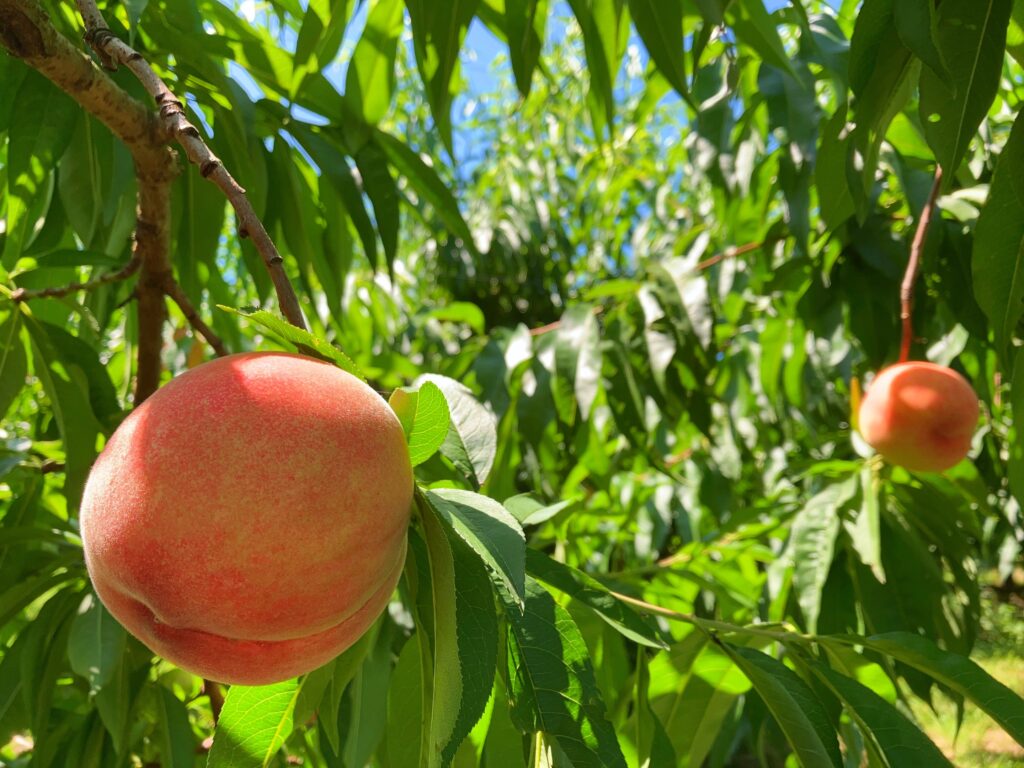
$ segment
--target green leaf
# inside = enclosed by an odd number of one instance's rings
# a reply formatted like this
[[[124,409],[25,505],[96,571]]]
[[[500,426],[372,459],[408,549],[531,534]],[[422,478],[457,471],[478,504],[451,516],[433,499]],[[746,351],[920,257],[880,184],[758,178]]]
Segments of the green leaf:
[[[93,693],[97,692],[110,682],[122,662],[127,644],[127,635],[123,627],[119,624],[94,595],[89,595],[83,603],[78,614],[72,624],[68,645],[68,658],[73,671],[87,680]]]
[[[874,471],[866,464],[860,473],[862,503],[854,523],[845,525],[853,547],[864,564],[870,567],[879,582],[884,583],[886,579],[882,562],[879,490]]]
[[[294,727],[293,715],[300,688],[296,679],[270,685],[250,687],[236,685],[229,688],[215,733],[207,764],[208,768],[268,768]]]
[[[614,89],[615,78],[624,50],[630,28],[624,16],[622,0],[569,0],[569,4],[582,30],[589,75],[588,92],[590,111],[595,127],[595,133],[599,136],[610,133],[614,123],[615,111]]]
[[[16,117],[10,126],[7,150],[7,190],[6,233],[3,252],[3,267],[10,269],[34,236],[33,228],[36,222],[29,219],[37,198],[45,188],[45,182],[69,143],[77,125],[78,110],[73,101],[42,75],[31,69],[25,76],[13,99],[12,112]]]
[[[996,95],[1003,66],[1006,35],[1013,0],[945,0],[938,7],[938,39],[940,50],[951,71],[951,79],[929,70],[922,72],[920,84],[920,115],[926,138],[940,165],[950,178],[955,174],[979,125],[989,110]],[[901,0],[897,5],[903,5],[907,0]]]
[[[399,39],[403,26],[403,5],[401,0],[375,0],[368,13],[365,29],[356,45],[347,71],[344,97],[353,113],[361,116],[366,123],[374,126],[386,115],[391,104],[395,88],[395,59]]]
[[[1009,449],[1009,460],[1007,466],[1007,472],[1012,493],[1019,503],[1024,502],[1024,424],[1019,420],[1015,420],[1007,439],[1007,445]],[[1015,355],[1010,382],[1010,403],[1014,414],[1024,414],[1024,349],[1018,349]]]
[[[683,640],[672,647],[669,652],[657,655],[650,663],[651,677],[648,693],[652,709],[664,725],[681,765],[702,765],[739,697],[750,689],[750,684],[733,662],[717,645],[709,644],[705,633],[693,629]]]
[[[339,731],[339,713],[347,687],[357,674],[374,645],[379,627],[378,623],[373,630],[366,632],[351,646],[329,664],[331,680],[321,699],[318,720],[335,755],[342,754],[342,737]],[[302,688],[309,682],[307,677]]]
[[[1017,324],[1024,313],[1024,195],[1017,187],[1021,170],[1024,166],[1024,111],[1017,116],[999,159],[990,188],[987,202],[980,215],[976,226],[972,256],[972,267],[975,295],[980,306],[991,322],[998,353],[1004,354],[1012,338]]]
[[[495,675],[498,639],[497,618],[489,579],[479,557],[441,516],[435,516],[428,506],[423,514],[423,526],[428,548],[432,588],[434,625],[433,686],[426,764],[431,768],[450,765],[459,746],[482,715],[491,692]]]
[[[411,463],[415,467],[433,456],[444,441],[450,427],[450,417],[447,403],[443,394],[437,386],[427,380],[416,390],[396,389],[392,394],[389,403],[398,416],[406,433]]]
[[[388,696],[387,728],[385,735],[385,768],[418,768],[420,764],[420,750],[424,720],[422,692],[423,682],[420,642],[421,632],[416,631],[403,646],[391,678]]]
[[[625,768],[626,764],[613,727],[606,718],[604,705],[594,675],[589,652],[577,626],[568,613],[533,579],[527,578],[525,612],[521,613],[506,594],[508,633],[507,681],[513,722],[525,733],[539,733],[556,742],[577,768]]]
[[[686,79],[684,32],[683,25],[683,4],[681,0],[629,0],[629,11],[635,27],[649,54],[662,74],[681,96],[688,97],[688,87]]]
[[[794,567],[793,583],[808,631],[815,633],[821,606],[822,591],[832,565],[836,539],[840,524],[839,512],[856,494],[858,477],[854,476],[842,482],[832,484],[811,498],[795,517],[792,525],[789,548],[790,557]]]
[[[667,645],[656,628],[652,627],[635,611],[617,598],[601,583],[579,570],[559,562],[540,551],[532,548],[526,548],[526,567],[531,576],[566,594],[579,603],[588,607],[624,636],[638,644],[657,649],[668,649]]]
[[[637,708],[636,712],[637,726],[637,763],[642,766],[671,766],[679,764],[670,740],[664,726],[651,707],[648,695],[650,680],[649,666],[646,653],[640,652],[637,661]]]
[[[27,371],[27,356],[20,332],[21,313],[13,310],[0,326],[0,420],[4,416],[14,399],[25,386]]]
[[[903,44],[929,68],[933,74],[947,82],[951,81],[951,76],[937,44],[937,19],[933,0],[901,0],[893,5],[895,28]]]
[[[495,419],[489,410],[477,400],[466,386],[448,377],[432,374],[425,374],[417,379],[417,383],[431,382],[441,390],[448,404],[451,421],[449,430],[440,452],[455,464],[477,488],[486,481],[493,465],[497,446],[497,435]]]
[[[73,362],[65,360],[55,348],[42,324],[26,316],[24,321],[32,342],[33,371],[39,378],[50,401],[66,453],[65,470],[65,492],[71,505],[77,508],[88,471],[96,455],[96,438],[103,430],[93,414],[88,395],[89,384]]]
[[[372,204],[376,220],[377,230],[382,242],[387,266],[390,274],[396,255],[400,222],[399,199],[397,186],[388,168],[387,157],[379,145],[372,142],[368,142],[359,149],[354,158],[362,179],[362,185]]]
[[[479,0],[455,0],[439,5],[428,0],[406,0],[412,27],[413,41],[418,69],[425,84],[432,115],[445,145],[452,151],[451,105],[454,85],[453,78],[457,69],[459,53],[469,25],[479,4]]]
[[[486,329],[486,321],[483,313],[477,305],[469,302],[452,302],[433,309],[428,313],[429,317],[445,322],[462,323],[466,324],[476,333],[484,336]]]
[[[458,489],[436,489],[427,492],[426,496],[433,509],[466,543],[487,566],[496,579],[497,583],[505,588],[517,603],[521,605],[525,595],[526,550],[524,533],[515,518],[498,502],[485,496]]]
[[[110,425],[123,410],[106,367],[102,364],[96,350],[80,338],[72,335],[62,328],[45,322],[40,322],[40,326],[44,329],[51,344],[66,365],[76,367],[83,375],[87,386],[89,403],[95,416],[103,426]]]
[[[909,98],[915,59],[900,40],[894,24],[893,0],[866,0],[858,13],[850,50],[849,72],[851,87],[857,96],[854,106],[855,127],[851,136],[852,156],[847,159],[846,172],[854,203],[863,210],[874,182],[880,146],[890,123]]]
[[[927,638],[907,632],[893,632],[866,638],[856,638],[856,643],[893,658],[923,672],[958,694],[970,700],[997,722],[1018,744],[1024,745],[1024,700],[1009,688],[992,677],[969,658],[943,650]]]
[[[525,97],[530,93],[533,75],[544,43],[546,22],[549,15],[549,0],[505,0],[504,26],[508,43],[510,60],[516,84],[521,95]]]
[[[810,668],[843,702],[865,736],[875,740],[891,766],[913,765],[923,768],[944,768],[952,765],[931,740],[896,708],[868,687],[831,669],[823,664],[815,663]]]
[[[452,235],[461,240],[463,245],[474,255],[479,256],[470,230],[449,187],[443,182],[436,171],[405,143],[382,131],[377,131],[374,136],[378,144],[384,151],[390,162],[410,183],[417,195],[429,203]]]
[[[533,525],[538,525],[550,519],[573,504],[573,500],[566,500],[552,504],[546,504],[536,499],[531,494],[527,493],[510,497],[503,502],[503,506],[517,519],[522,526]]]
[[[806,682],[784,664],[765,654],[748,648],[724,645],[724,649],[748,678],[771,712],[803,766],[844,766],[843,760],[833,726],[823,705]]]
[[[796,78],[797,76],[783,45],[775,22],[765,6],[763,0],[737,0],[728,6],[727,17],[729,24],[735,31],[739,41],[751,48],[765,61]]]
[[[378,263],[378,243],[377,234],[369,215],[361,192],[353,175],[353,171],[344,157],[340,149],[320,135],[298,125],[290,128],[320,168],[323,175],[336,190],[358,234],[372,269],[376,270]]]
[[[161,765],[165,768],[194,768],[197,744],[190,725],[188,711],[184,703],[173,695],[168,689],[162,686],[157,686],[156,706],[158,723]]]
[[[263,310],[248,312],[221,305],[217,305],[220,309],[233,313],[254,322],[300,353],[331,363],[362,380],[367,380],[354,361],[334,346],[304,330],[295,327],[273,313]]]
[[[600,346],[600,331],[592,307],[587,304],[578,304],[569,308],[561,317],[555,337],[555,376],[553,382],[553,393],[563,419],[568,423],[573,423],[577,404],[584,420],[589,419],[593,404],[597,397],[601,379],[602,356]]]

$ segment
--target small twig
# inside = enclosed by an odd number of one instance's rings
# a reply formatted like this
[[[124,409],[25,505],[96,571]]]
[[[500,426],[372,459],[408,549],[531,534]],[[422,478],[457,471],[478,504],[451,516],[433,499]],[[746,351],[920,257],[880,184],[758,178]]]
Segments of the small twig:
[[[203,691],[209,698],[214,724],[215,725],[219,722],[220,716],[224,703],[224,696],[218,683],[204,678],[203,683]]]
[[[762,247],[765,243],[762,241],[758,241],[745,244],[740,246],[730,247],[721,252],[710,257],[698,263],[696,267],[699,270],[704,270],[728,258],[732,258],[744,254]]]
[[[182,312],[193,329],[205,340],[218,356],[226,356],[228,352],[223,342],[211,328],[205,323],[184,291],[172,275],[167,274],[163,291],[172,299]]]
[[[784,630],[779,631],[762,628],[755,626],[743,626],[697,616],[693,614],[677,612],[621,593],[609,591],[614,597],[639,609],[643,612],[664,617],[668,619],[693,625],[702,629],[732,634],[745,634],[765,637],[780,641],[801,642],[815,642],[819,639],[813,635]]]
[[[899,363],[908,361],[913,338],[912,315],[915,283],[923,250],[936,201],[940,190],[942,178],[942,166],[936,166],[933,184],[918,221],[914,237],[911,245],[909,259],[900,289],[902,333]]]
[[[282,312],[290,323],[300,328],[306,327],[297,297],[283,267],[283,259],[255,212],[244,190],[231,175],[202,139],[198,130],[185,116],[184,107],[140,54],[111,33],[97,8],[95,0],[75,0],[87,27],[86,40],[109,68],[120,64],[131,70],[146,90],[156,101],[164,130],[180,144],[190,162],[198,167],[202,176],[217,185],[225,195],[235,211],[238,219],[240,237],[250,237],[263,260],[274,284]]]
[[[538,336],[558,329],[561,325],[561,320],[557,320],[542,326],[530,329],[528,333],[532,336]],[[592,312],[595,316],[599,315],[604,311],[604,307],[599,305],[594,307]]]
[[[88,291],[107,284],[127,279],[137,272],[142,263],[137,254],[133,254],[130,260],[119,270],[82,283],[71,283],[64,286],[33,290],[22,288],[15,289],[11,295],[11,301],[18,302],[39,298],[54,297],[61,297],[79,291]]]

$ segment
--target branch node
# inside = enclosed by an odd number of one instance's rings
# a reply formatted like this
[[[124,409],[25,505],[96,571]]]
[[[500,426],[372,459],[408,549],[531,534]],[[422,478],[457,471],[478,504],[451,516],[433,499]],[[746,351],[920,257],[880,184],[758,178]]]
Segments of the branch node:
[[[283,259],[280,255],[272,257],[268,262],[273,265],[278,265],[283,263]]]
[[[216,159],[209,159],[202,164],[200,171],[201,176],[205,178],[215,171],[220,164],[220,161]]]

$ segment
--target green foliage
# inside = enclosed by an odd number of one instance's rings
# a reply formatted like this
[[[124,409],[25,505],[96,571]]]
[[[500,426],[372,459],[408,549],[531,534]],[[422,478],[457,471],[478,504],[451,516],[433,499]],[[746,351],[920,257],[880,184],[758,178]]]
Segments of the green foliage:
[[[134,45],[186,104],[188,117],[243,187],[279,250],[310,330],[283,322],[260,253],[241,235],[221,193],[185,164],[172,190],[170,233],[173,276],[230,351],[287,348],[342,367],[387,395],[405,430],[418,485],[406,567],[389,611],[345,654],[301,679],[259,688],[231,687],[214,729],[214,685],[156,659],[120,627],[89,591],[78,532],[78,504],[90,464],[132,404],[140,342],[134,278],[112,279],[131,261],[137,187],[129,152],[73,99],[15,57],[0,53],[0,526],[0,762],[14,766],[330,766],[505,766],[949,765],[910,713],[937,690],[980,709],[1010,737],[1024,744],[1024,701],[970,659],[981,630],[985,581],[1014,590],[1024,548],[1021,345],[1024,289],[1024,4],[1019,0],[793,0],[679,0],[272,1],[158,0],[101,4],[112,33]],[[909,473],[873,457],[853,425],[861,382],[899,354],[899,281],[938,165],[944,175],[915,293],[913,355],[953,366],[973,383],[985,411],[969,458],[942,476]],[[170,303],[163,381],[211,356],[183,310]],[[55,28],[77,46],[84,29],[72,6],[45,0]],[[140,86],[123,67],[112,80],[148,105]],[[108,282],[56,296],[40,291],[107,276]]]

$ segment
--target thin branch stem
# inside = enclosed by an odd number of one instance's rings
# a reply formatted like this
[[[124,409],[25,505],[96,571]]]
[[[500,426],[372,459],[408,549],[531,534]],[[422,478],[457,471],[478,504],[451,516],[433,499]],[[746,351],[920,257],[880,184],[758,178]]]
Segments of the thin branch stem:
[[[906,362],[909,358],[910,350],[913,339],[912,314],[915,283],[920,264],[921,256],[932,218],[932,213],[941,188],[942,176],[942,167],[937,165],[932,186],[918,221],[914,237],[911,245],[909,259],[900,289],[902,333],[899,362]]]
[[[134,275],[140,269],[141,261],[135,253],[121,269],[81,283],[72,283],[62,286],[33,290],[25,288],[16,288],[11,295],[11,301],[18,302],[40,298],[62,297],[75,292],[92,290],[101,286],[127,279]]]
[[[745,626],[699,617],[692,614],[679,612],[649,603],[614,591],[610,593],[618,599],[636,607],[644,612],[689,624],[703,629],[732,634],[746,634],[770,638],[774,640],[786,642],[817,642],[819,638],[813,635],[794,632],[784,630],[780,631],[761,628],[754,626]]]
[[[208,696],[211,708],[212,717],[215,725],[219,722],[220,714],[224,704],[224,695],[218,683],[204,678],[203,683],[203,691]]]
[[[698,263],[696,268],[699,270],[704,270],[728,258],[739,256],[758,249],[768,244],[770,241],[757,241],[738,246],[728,248],[723,251],[708,258]]]
[[[141,259],[142,267],[139,280],[136,286],[138,329],[137,371],[134,404],[137,406],[158,388],[162,371],[163,332],[167,316],[164,286],[172,274],[169,256],[170,230],[170,179],[152,179],[139,174],[138,204],[134,246],[134,252]]]
[[[131,70],[158,105],[164,131],[180,144],[190,162],[198,167],[201,175],[215,184],[224,194],[236,212],[241,237],[249,236],[263,260],[275,287],[282,313],[291,324],[301,328],[306,327],[298,299],[283,267],[283,259],[253,208],[245,192],[203,140],[198,130],[185,116],[184,107],[141,55],[111,33],[97,8],[95,0],[75,0],[87,27],[86,39],[108,67],[122,65]]]
[[[164,292],[172,299],[182,312],[191,326],[206,342],[214,351],[217,356],[226,356],[228,352],[223,342],[211,328],[203,320],[190,300],[176,280],[168,273],[164,287]]]

